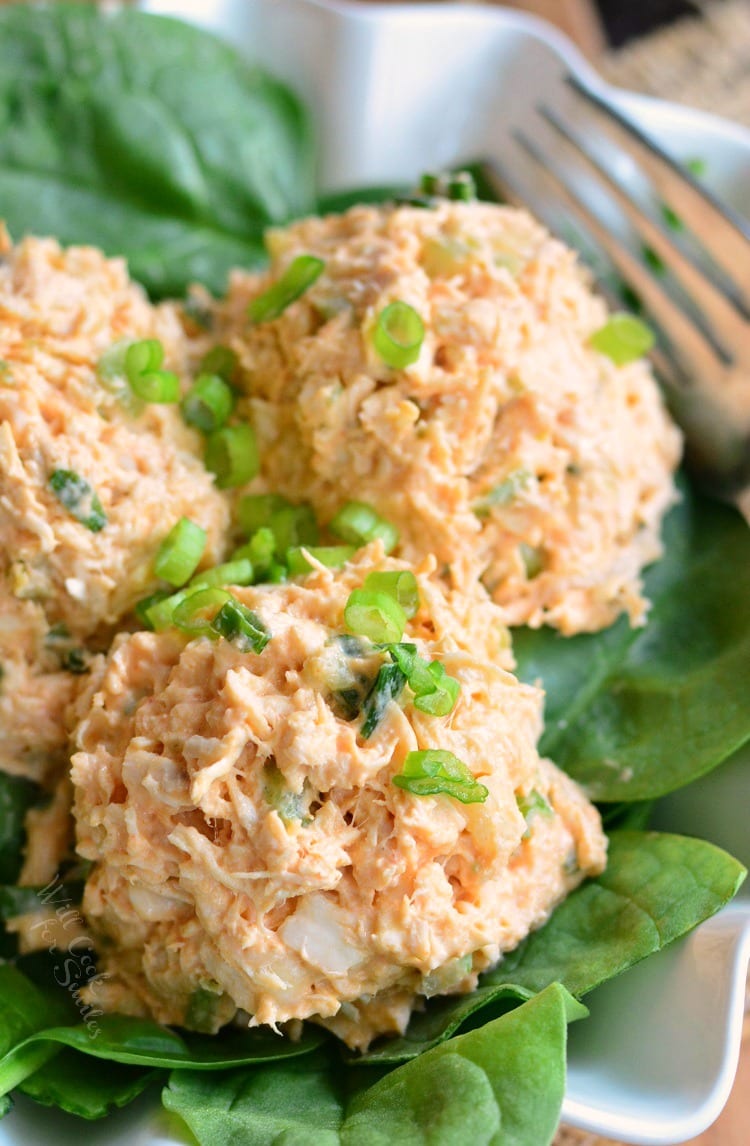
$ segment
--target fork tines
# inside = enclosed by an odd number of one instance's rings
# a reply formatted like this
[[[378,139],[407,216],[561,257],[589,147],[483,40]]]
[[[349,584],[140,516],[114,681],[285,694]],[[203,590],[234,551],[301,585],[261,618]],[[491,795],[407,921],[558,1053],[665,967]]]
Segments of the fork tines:
[[[705,483],[724,496],[734,497],[750,483],[750,224],[701,185],[690,169],[677,163],[619,109],[575,77],[566,77],[572,99],[559,101],[568,111],[542,103],[531,126],[512,133],[527,167],[526,180],[510,162],[487,164],[487,176],[507,200],[524,203],[567,239],[571,215],[583,229],[584,254],[604,252],[617,272],[603,275],[609,295],[624,285],[631,304],[640,305],[657,328],[659,345],[653,360],[666,385],[674,413],[686,432],[689,459]]]

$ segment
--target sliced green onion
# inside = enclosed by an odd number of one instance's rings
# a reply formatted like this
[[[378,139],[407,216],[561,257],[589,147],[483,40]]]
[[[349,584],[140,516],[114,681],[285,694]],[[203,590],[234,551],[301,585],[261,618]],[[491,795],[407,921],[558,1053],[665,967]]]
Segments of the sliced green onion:
[[[223,427],[232,413],[235,403],[235,396],[230,386],[217,374],[204,373],[200,375],[181,403],[184,421],[207,434]]]
[[[154,626],[149,616],[150,610],[158,604],[164,601],[172,595],[169,590],[159,590],[141,599],[134,607],[134,612],[141,623],[148,629],[153,630]]]
[[[241,653],[248,652],[261,653],[270,641],[271,636],[261,619],[253,612],[234,598],[230,598],[220,609],[213,621],[213,628],[216,633],[237,647]]]
[[[449,200],[469,202],[476,198],[476,185],[473,176],[468,171],[461,171],[450,177],[447,188]]]
[[[351,546],[306,547],[291,548],[287,550],[286,559],[286,564],[290,575],[294,576],[307,574],[314,568],[306,558],[305,552],[309,553],[312,558],[329,568],[340,568],[350,560],[357,550]]]
[[[697,179],[702,177],[707,173],[708,167],[707,159],[700,157],[693,157],[684,161],[684,165]]]
[[[215,990],[205,987],[199,987],[191,995],[185,1015],[185,1024],[189,1030],[212,1034],[217,1024],[217,1017],[221,1012],[221,1008],[225,998],[219,986]]]
[[[223,345],[216,345],[205,354],[200,364],[199,373],[219,376],[227,381],[231,381],[238,364],[237,356],[233,350]]]
[[[385,364],[395,369],[403,369],[418,360],[425,333],[424,325],[417,311],[407,303],[397,299],[383,309],[377,317],[373,333],[373,344],[376,351]]]
[[[221,607],[233,599],[231,595],[223,589],[213,586],[192,591],[174,607],[172,614],[172,622],[177,628],[191,636],[205,635],[214,637],[218,635],[213,623]]]
[[[125,373],[131,383],[142,374],[158,371],[164,361],[164,349],[160,341],[153,339],[145,339],[129,343],[125,351],[124,361]]]
[[[356,546],[361,546],[378,539],[382,540],[386,553],[390,553],[398,543],[399,533],[396,527],[382,518],[372,506],[367,503],[358,501],[350,501],[343,506],[329,524],[330,530],[343,541]]]
[[[535,789],[533,789],[526,795],[517,795],[516,800],[518,808],[521,813],[528,822],[536,814],[541,814],[549,817],[553,815],[553,810],[550,804],[544,796]]]
[[[397,664],[383,664],[378,672],[375,681],[362,706],[363,718],[360,734],[363,739],[368,739],[372,734],[382,719],[389,704],[399,698],[407,679]]]
[[[180,400],[180,380],[173,372],[160,370],[164,357],[164,348],[158,340],[146,339],[130,343],[125,350],[124,359],[124,369],[131,389],[136,396],[149,403],[174,403]]]
[[[257,475],[259,468],[259,460],[256,439],[252,427],[246,424],[237,424],[219,429],[210,434],[207,441],[204,459],[206,467],[215,475],[217,488],[226,489],[244,485]]]
[[[484,495],[475,501],[472,508],[477,517],[483,518],[489,515],[493,508],[505,506],[511,503],[523,489],[531,483],[533,475],[529,471],[521,469],[511,473],[501,482],[487,491]]]
[[[101,531],[107,523],[107,518],[98,496],[86,480],[71,470],[56,469],[50,476],[48,485],[60,503],[72,517],[90,531],[95,533]]]
[[[286,566],[279,562],[272,562],[268,574],[268,581],[273,584],[278,584],[286,582],[288,577],[288,571]]]
[[[524,567],[525,575],[528,580],[532,580],[538,576],[542,571],[544,567],[544,559],[542,551],[539,548],[522,541],[519,545],[519,553]]]
[[[365,636],[376,643],[392,643],[400,641],[407,619],[404,610],[393,598],[386,594],[357,589],[350,594],[345,607],[344,615],[347,628],[355,634]]]
[[[325,267],[324,261],[312,255],[300,255],[293,260],[279,279],[261,295],[252,300],[247,309],[248,318],[254,323],[266,322],[277,318],[319,278]]]
[[[388,651],[392,659],[401,669],[407,679],[413,674],[418,661],[422,660],[418,654],[416,645],[412,643],[396,643],[388,647]]]
[[[160,632],[173,626],[173,611],[190,595],[191,589],[182,589],[176,593],[163,597],[144,609],[147,627],[155,631]]]
[[[432,749],[410,752],[405,759],[402,772],[393,777],[393,783],[404,790],[419,796],[445,794],[466,804],[484,802],[490,793],[485,786],[477,782],[470,770],[462,761],[449,751]]]
[[[74,675],[82,675],[89,671],[90,665],[90,657],[86,650],[79,648],[71,648],[62,655],[61,663],[63,668]]]
[[[449,714],[455,705],[460,691],[460,682],[448,675],[443,665],[439,661],[428,662],[418,654],[415,644],[400,643],[389,646],[389,652],[391,657],[405,675],[410,688],[415,696],[414,704],[417,709],[431,715],[442,716]]]
[[[476,185],[473,177],[469,171],[460,171],[460,172],[444,174],[426,173],[422,175],[419,186],[419,192],[429,198],[440,197],[446,197],[455,201],[470,201],[476,198]]]
[[[319,538],[318,527],[312,507],[305,503],[297,505],[288,505],[273,513],[269,526],[275,537],[277,558],[284,560],[289,549],[301,546],[316,545]]]
[[[438,174],[433,172],[422,173],[419,185],[419,191],[430,198],[440,194],[443,183],[442,177]]]
[[[254,568],[257,580],[263,580],[267,576],[274,561],[276,546],[275,536],[270,528],[265,527],[255,531],[250,541],[233,553],[232,560],[239,560],[246,559],[250,561]]]
[[[176,587],[184,585],[195,572],[205,549],[206,541],[206,531],[199,525],[184,517],[176,523],[162,542],[155,558],[154,569],[157,576]]]
[[[254,534],[259,529],[270,526],[273,515],[279,510],[291,506],[292,502],[278,494],[246,495],[240,500],[237,513],[239,523],[243,531],[248,537]]]
[[[299,821],[305,818],[310,801],[309,786],[306,781],[302,792],[298,793],[293,792],[283,774],[275,764],[266,764],[263,769],[263,798],[279,815],[284,822]]]
[[[410,571],[402,570],[369,573],[364,583],[364,588],[369,591],[388,593],[402,608],[406,615],[407,619],[411,619],[417,613],[420,603],[419,590],[415,575]]]
[[[233,560],[216,566],[197,575],[190,583],[190,588],[232,585],[243,586],[252,584],[254,575],[253,564],[248,558],[234,558]]]
[[[591,335],[589,342],[592,347],[609,358],[618,366],[622,366],[638,359],[648,352],[654,344],[654,335],[650,328],[641,320],[633,315],[624,312],[620,312],[612,315],[605,325]]]
[[[516,795],[517,806],[527,823],[527,828],[521,839],[527,839],[531,833],[531,822],[538,815],[549,817],[554,814],[553,809],[544,796],[533,788],[527,795]]]
[[[130,386],[134,394],[145,402],[156,404],[174,404],[180,400],[180,382],[178,376],[173,372],[160,370],[140,374],[129,379]]]
[[[454,709],[460,690],[460,685],[459,681],[448,675],[443,665],[437,661],[433,661],[428,666],[427,670],[434,682],[434,688],[429,691],[419,692],[415,689],[415,697],[414,704],[417,709],[431,715],[438,716],[448,715]]]
[[[121,339],[110,346],[102,355],[98,361],[96,367],[97,373],[102,380],[109,383],[126,376],[126,368],[125,361],[127,352],[132,343],[126,339]]]
[[[190,319],[203,330],[211,330],[214,324],[214,315],[210,307],[211,300],[205,300],[192,295],[186,299],[182,305],[183,312],[186,317]]]

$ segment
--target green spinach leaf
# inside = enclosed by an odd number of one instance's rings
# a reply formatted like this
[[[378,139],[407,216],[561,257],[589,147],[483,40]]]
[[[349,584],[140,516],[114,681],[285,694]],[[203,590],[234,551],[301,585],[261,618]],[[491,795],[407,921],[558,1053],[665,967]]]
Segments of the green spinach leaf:
[[[563,638],[549,630],[518,631],[513,641],[522,680],[541,679],[547,691],[546,726],[540,749],[585,786],[592,798],[604,801],[635,801],[661,796],[688,783],[717,766],[750,737],[750,707],[747,702],[747,682],[750,677],[750,532],[739,513],[684,489],[682,503],[672,511],[665,525],[665,556],[646,573],[644,590],[653,603],[646,627],[632,630],[624,618],[604,633]]]
[[[131,272],[155,297],[182,293],[190,282],[199,281],[212,290],[221,291],[231,266],[254,266],[264,261],[262,230],[313,209],[312,140],[305,111],[287,89],[241,59],[231,48],[201,30],[171,19],[126,10],[102,14],[87,5],[55,4],[47,7],[7,6],[0,9],[0,213],[15,238],[27,232],[52,234],[65,243],[88,243],[128,258]]]
[[[98,1119],[106,1116],[111,1110],[125,1106],[141,1094],[146,1087],[162,1078],[163,1072],[119,1065],[106,1071],[92,1071],[88,1057],[71,1050],[63,1050],[19,1085],[18,1089],[36,1102],[46,1106],[55,1106],[71,1114],[88,1119]]]
[[[451,1036],[475,1011],[487,1008],[491,1014],[497,1007],[545,989],[551,982],[560,982],[578,998],[683,935],[729,902],[746,876],[744,867],[727,853],[705,841],[657,832],[619,831],[611,835],[607,870],[595,880],[587,881],[559,905],[546,924],[505,957],[498,967],[482,976],[478,989],[470,995],[431,1000],[423,1013],[415,1013],[404,1036],[377,1044],[353,1063],[386,1064],[401,1062],[420,1054]]]
[[[165,1107],[183,1118],[202,1146],[226,1146],[241,1141],[244,1146],[263,1146],[272,1141],[297,1146],[455,1146],[456,1141],[479,1146],[544,1146],[552,1140],[559,1117],[565,1082],[566,1024],[587,1012],[557,983],[512,1012],[430,1051],[416,1062],[400,1067],[364,1089],[357,1089],[357,1072],[345,1073],[331,1051],[303,1064],[285,1063],[209,1078],[188,1071],[173,1074],[163,1096]]]
[[[0,772],[0,884],[12,884],[18,877],[22,862],[22,847],[25,839],[24,820],[27,809],[39,799],[39,788],[29,781]]]

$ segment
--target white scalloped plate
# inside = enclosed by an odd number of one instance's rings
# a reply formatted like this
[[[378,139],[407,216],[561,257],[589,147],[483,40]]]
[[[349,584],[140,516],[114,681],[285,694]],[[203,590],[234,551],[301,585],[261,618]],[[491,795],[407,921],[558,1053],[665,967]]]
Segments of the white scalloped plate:
[[[312,109],[320,136],[320,178],[327,189],[410,182],[421,172],[484,156],[511,159],[522,167],[509,128],[531,121],[535,104],[543,97],[558,105],[568,98],[561,79],[570,70],[605,92],[678,157],[702,156],[707,162],[707,182],[739,210],[750,208],[750,131],[697,111],[607,88],[567,40],[544,22],[507,10],[469,5],[361,5],[313,0],[148,0],[141,7],[190,19],[225,36],[295,88]],[[563,1120],[586,1130],[644,1146],[671,1146],[696,1136],[715,1120],[729,1095],[738,1059],[750,945],[750,892],[684,940],[591,994],[591,1018],[571,1027],[569,1077]],[[714,840],[749,864],[750,750],[746,750],[713,774],[664,802],[660,826]],[[181,1125],[165,1116],[152,1092],[105,1121],[84,1128],[90,1146],[162,1146],[190,1141]],[[78,1146],[82,1122],[22,1100],[0,1127],[0,1146],[27,1146],[39,1143]],[[91,1059],[92,1072],[106,1072],[106,1063]],[[634,182],[634,171],[624,164],[621,177]]]

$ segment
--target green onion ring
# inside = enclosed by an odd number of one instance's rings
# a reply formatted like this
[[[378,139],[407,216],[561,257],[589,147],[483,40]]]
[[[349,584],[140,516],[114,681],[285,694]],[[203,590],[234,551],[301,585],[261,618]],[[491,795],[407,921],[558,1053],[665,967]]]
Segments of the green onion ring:
[[[377,317],[373,333],[373,346],[384,363],[393,369],[402,369],[412,364],[418,359],[425,334],[424,324],[416,310],[406,302],[396,300],[384,308]]]

